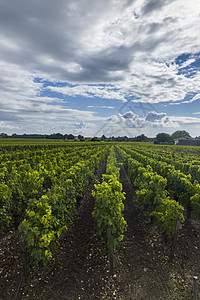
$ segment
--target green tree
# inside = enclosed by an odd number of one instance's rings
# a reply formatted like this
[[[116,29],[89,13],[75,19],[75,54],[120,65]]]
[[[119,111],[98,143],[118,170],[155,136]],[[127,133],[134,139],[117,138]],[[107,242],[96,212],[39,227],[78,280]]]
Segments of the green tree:
[[[94,137],[90,140],[93,141],[101,141],[101,139],[97,137]]]
[[[2,133],[1,132],[0,137],[5,138],[9,137],[8,136],[6,133]]]
[[[177,130],[179,131],[175,131],[171,136],[172,139],[174,139],[182,137],[191,137],[189,133],[187,131],[183,130]]]
[[[171,140],[171,136],[169,134],[165,133],[160,133],[156,135],[156,138],[159,143],[169,143]]]
[[[78,139],[81,141],[84,141],[84,136],[80,135],[78,135]]]
[[[74,139],[74,135],[73,134],[69,134],[67,138],[68,139],[72,139],[70,140]]]
[[[138,142],[146,141],[148,139],[147,136],[146,136],[143,134],[140,135],[135,137],[134,140]]]
[[[107,139],[105,135],[102,135],[101,138],[101,140],[106,140]]]

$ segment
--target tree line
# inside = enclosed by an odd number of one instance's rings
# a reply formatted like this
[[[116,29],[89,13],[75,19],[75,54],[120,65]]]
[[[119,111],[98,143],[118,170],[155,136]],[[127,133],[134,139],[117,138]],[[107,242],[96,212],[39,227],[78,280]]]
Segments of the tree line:
[[[169,144],[173,144],[173,140],[177,138],[184,137],[191,137],[189,133],[187,131],[183,130],[179,130],[177,131],[176,131],[172,134],[171,135],[167,133],[158,133],[155,138],[148,138],[146,135],[142,134],[134,137],[120,136],[114,137],[116,136],[109,137],[105,137],[107,136],[103,135],[100,137],[96,137],[88,138],[81,135],[76,136],[72,134],[63,134],[59,133],[47,134],[15,134],[9,135],[5,133],[1,133],[0,136],[2,138],[24,138],[51,139],[76,140],[83,141],[87,140],[96,141],[109,141],[130,142],[146,142],[151,141],[155,143],[156,144],[164,143]]]

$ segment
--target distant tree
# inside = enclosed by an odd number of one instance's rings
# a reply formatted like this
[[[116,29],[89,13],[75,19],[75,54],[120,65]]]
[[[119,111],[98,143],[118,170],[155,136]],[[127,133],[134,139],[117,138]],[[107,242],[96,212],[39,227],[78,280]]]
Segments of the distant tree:
[[[101,141],[101,139],[97,137],[94,137],[90,140],[93,141]]]
[[[135,137],[134,140],[134,141],[139,142],[146,141],[148,139],[147,136],[146,136],[143,134],[140,135]]]
[[[176,131],[171,135],[172,140],[173,139],[174,139],[182,137],[191,137],[189,133],[187,131],[183,130],[182,131],[180,130]]]
[[[47,137],[50,139],[62,139],[65,137],[60,133],[54,133],[52,134],[51,134]]]
[[[171,136],[169,134],[165,133],[160,133],[156,135],[156,140],[157,138],[158,143],[169,143],[171,140]]]
[[[84,136],[80,135],[78,135],[78,139],[81,141],[84,141]]]
[[[1,132],[0,137],[5,138],[9,137],[8,136],[6,133],[2,133]]]
[[[73,134],[69,134],[67,138],[68,139],[74,139],[74,135]]]
[[[105,135],[102,135],[101,138],[101,140],[106,140],[107,139]]]
[[[122,139],[122,141],[128,141],[130,139],[126,136],[123,136]]]
[[[129,138],[126,136],[119,136],[114,139],[114,140],[122,142],[125,141],[125,142],[128,141]]]

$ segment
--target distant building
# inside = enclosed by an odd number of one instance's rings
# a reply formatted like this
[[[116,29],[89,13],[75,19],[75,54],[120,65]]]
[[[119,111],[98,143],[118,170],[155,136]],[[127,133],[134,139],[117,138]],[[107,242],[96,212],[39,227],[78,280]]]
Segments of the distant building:
[[[179,145],[180,141],[184,140],[182,141],[184,141],[188,138],[186,137],[178,137],[180,138],[176,138],[172,141],[174,141],[174,145]]]
[[[180,145],[195,146],[200,146],[200,138],[195,138],[181,137],[183,138],[178,138],[174,139],[174,144],[176,145]]]

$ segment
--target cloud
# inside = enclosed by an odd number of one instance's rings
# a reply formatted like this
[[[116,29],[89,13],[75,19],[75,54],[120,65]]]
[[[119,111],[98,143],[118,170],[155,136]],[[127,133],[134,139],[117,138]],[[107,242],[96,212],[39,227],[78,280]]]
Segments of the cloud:
[[[156,0],[149,0],[148,2],[147,0],[143,8],[143,13],[146,14],[153,12],[151,11],[156,11],[162,9],[162,7],[174,1],[175,0],[162,0],[164,1]]]
[[[115,108],[112,106],[100,106],[100,108],[111,109]]]
[[[199,100],[200,72],[199,67],[200,55],[199,32],[199,16],[200,4],[198,0],[189,1],[173,0],[129,0],[125,1],[107,0],[94,1],[90,0],[81,1],[55,0],[32,1],[18,0],[16,6],[16,1],[12,0],[6,1],[0,0],[0,68],[1,72],[0,85],[0,111],[1,120],[5,122],[15,121],[16,128],[21,121],[31,119],[45,121],[48,128],[52,125],[48,122],[60,119],[88,120],[98,120],[97,116],[92,112],[87,111],[88,102],[84,111],[78,109],[71,109],[66,102],[67,97],[99,98],[110,100],[126,101],[126,97],[132,95],[140,102],[150,103],[171,102],[176,104],[193,102]],[[170,119],[166,116],[153,121],[122,117],[118,116],[125,123],[129,122],[129,126],[142,126],[148,123],[160,126],[170,126]],[[189,93],[193,93],[193,97],[189,100],[184,100]],[[112,107],[108,102],[107,108]],[[154,117],[149,114],[148,118]]]
[[[0,123],[0,130],[11,130],[16,129],[16,126],[14,125],[10,125],[12,124],[2,121]],[[19,128],[18,126],[17,129]]]
[[[191,117],[185,116],[172,116],[170,117],[172,121],[175,121],[179,123],[184,125],[185,123],[185,125],[190,124],[190,125],[192,124],[196,125],[194,124],[200,124],[200,118]]]
[[[150,57],[147,63],[150,68],[155,61],[159,62],[158,68],[161,78],[165,79],[162,69],[166,62],[173,62],[177,56],[184,52],[193,53],[200,50],[198,39],[199,34],[198,27],[198,12],[199,2],[194,0],[192,4],[178,0],[168,1],[149,0],[144,3],[140,1],[131,1],[121,2],[101,0],[97,2],[89,0],[83,2],[76,0],[72,2],[60,0],[59,5],[53,1],[44,0],[41,4],[33,0],[28,7],[24,0],[19,0],[16,7],[14,0],[8,2],[1,1],[0,19],[1,53],[1,59],[7,64],[12,63],[23,68],[31,74],[38,72],[44,77],[54,80],[82,83],[86,82],[101,83],[110,82],[118,84],[122,81],[129,91],[132,89],[129,82],[135,72],[141,76],[139,68],[148,77],[142,63],[143,57]],[[141,17],[135,18],[135,13]],[[157,17],[155,22],[154,13]],[[138,81],[134,80],[136,85]],[[154,82],[157,86],[155,78]]]
[[[111,117],[107,118],[105,122],[116,124],[122,126],[120,127],[129,128],[144,128],[148,127],[157,128],[175,128],[179,126],[177,122],[171,120],[171,118],[169,117],[164,113],[149,112],[148,115],[144,118],[139,117],[138,115],[131,111],[128,112],[124,114],[122,114],[112,115]]]
[[[145,121],[153,122],[155,121],[159,121],[163,119],[166,115],[165,113],[150,112],[148,112],[150,113],[146,116]]]
[[[98,97],[108,99],[114,99],[124,101],[126,101],[123,94],[119,91],[119,89],[112,87],[114,86],[102,85],[78,85],[74,86],[69,86],[61,87],[51,86],[47,86],[46,89],[48,89],[54,92],[61,93],[59,94],[70,96],[75,96],[80,95],[85,97],[92,98]]]
[[[190,103],[200,99],[200,93],[197,94],[191,98],[191,99],[187,101],[183,101],[182,103]]]
[[[85,128],[86,126],[85,122],[81,121],[82,122],[75,122],[74,125],[77,129]]]

